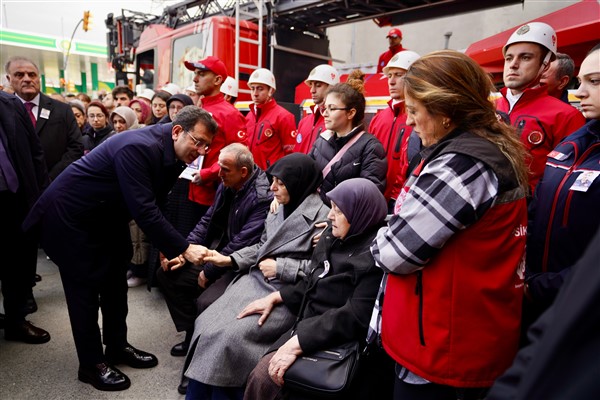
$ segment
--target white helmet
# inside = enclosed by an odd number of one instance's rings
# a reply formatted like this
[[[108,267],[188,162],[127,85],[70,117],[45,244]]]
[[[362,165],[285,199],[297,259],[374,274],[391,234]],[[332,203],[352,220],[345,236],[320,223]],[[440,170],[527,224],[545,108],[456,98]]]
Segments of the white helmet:
[[[339,74],[337,70],[333,67],[327,64],[321,64],[312,69],[309,74],[305,81],[306,84],[311,81],[317,81],[325,83],[329,85],[333,85],[339,83]]]
[[[222,85],[220,89],[221,93],[234,97],[238,97],[238,84],[236,80],[230,77],[227,77]]]
[[[383,73],[387,75],[389,68],[398,68],[402,69],[407,70],[413,62],[420,58],[420,55],[414,51],[406,50],[407,51],[402,51],[394,55],[388,63],[383,69]]]
[[[153,96],[154,96],[155,92],[151,89],[146,88],[137,96],[146,99],[149,101],[151,101]]]
[[[259,68],[252,73],[248,81],[248,85],[257,83],[260,84],[264,84],[276,90],[276,85],[275,78],[271,71],[267,69],[263,68]]]
[[[171,83],[169,83],[160,88],[160,90],[164,91],[170,94],[170,95],[181,94],[181,89],[177,84]]]
[[[551,61],[556,58],[557,46],[557,37],[555,31],[550,25],[542,22],[530,22],[518,28],[510,37],[502,50],[503,55],[505,55],[507,48],[512,44],[522,42],[527,42],[536,43],[541,45],[550,51],[550,58],[547,56],[545,61]]]

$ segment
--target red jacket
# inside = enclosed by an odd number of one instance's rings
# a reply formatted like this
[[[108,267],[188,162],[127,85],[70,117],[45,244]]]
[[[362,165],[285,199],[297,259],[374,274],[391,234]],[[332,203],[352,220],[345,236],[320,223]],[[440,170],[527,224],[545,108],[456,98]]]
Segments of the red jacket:
[[[391,47],[391,48],[380,55],[377,66],[377,73],[382,73],[383,68],[384,68],[395,54],[401,51],[404,51],[408,49],[402,47],[402,45],[398,45],[398,46]]]
[[[392,99],[388,103],[389,107],[378,112],[371,121],[369,128],[369,132],[375,136],[382,144],[386,152],[388,163],[388,167],[386,180],[387,184],[386,189],[384,194],[387,200],[397,198],[405,181],[409,162],[407,153],[409,140],[412,131],[412,127],[406,124],[407,117],[404,111],[404,101],[399,102],[394,105]]]
[[[503,97],[496,101],[497,110],[508,113],[511,122],[531,156],[530,165],[531,176],[529,180],[532,193],[543,174],[548,153],[552,151],[564,137],[574,132],[585,124],[585,118],[577,109],[555,98],[548,95],[545,85],[540,87],[526,89],[509,114],[509,103],[506,97],[507,87],[501,90]]]
[[[200,204],[209,206],[213,204],[215,196],[216,190],[220,182],[219,175],[218,157],[221,149],[227,145],[236,142],[247,144],[247,137],[245,129],[245,120],[242,114],[232,105],[224,100],[223,94],[219,93],[218,95],[201,98],[201,107],[210,113],[218,125],[218,130],[214,137],[209,150],[205,155],[200,173],[201,181],[200,186],[190,182],[189,199]]]
[[[284,156],[293,152],[295,141],[295,120],[293,115],[282,107],[278,105],[274,99],[260,105],[250,104],[250,111],[246,117],[246,128],[248,135],[250,149],[253,154],[255,162],[261,169],[265,170],[276,161]]]
[[[319,137],[320,133],[326,130],[322,114],[318,106],[314,105],[310,109],[314,112],[307,115],[299,122],[296,134],[296,142],[293,152],[301,152],[305,154],[309,153],[315,140]]]
[[[523,192],[517,188],[498,193],[496,204],[486,211],[478,221],[453,235],[440,250],[421,270],[405,275],[389,274],[384,298],[382,316],[382,339],[385,350],[394,360],[412,372],[434,383],[456,387],[489,387],[511,364],[518,348],[521,317],[527,216],[526,201]],[[506,159],[497,155],[490,157],[473,147],[465,148],[462,140],[455,148],[466,154],[470,154],[492,166],[499,180],[499,187],[508,189],[515,184],[506,172],[499,174],[497,168],[506,168]]]

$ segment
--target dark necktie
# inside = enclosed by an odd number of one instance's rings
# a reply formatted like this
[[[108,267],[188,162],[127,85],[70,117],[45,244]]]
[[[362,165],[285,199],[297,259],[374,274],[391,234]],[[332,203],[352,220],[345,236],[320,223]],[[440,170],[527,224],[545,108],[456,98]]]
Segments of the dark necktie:
[[[31,102],[25,102],[24,104],[27,111],[34,127],[35,129],[37,120],[32,111],[33,107],[35,107],[35,104]]]
[[[16,193],[19,185],[18,178],[15,170],[9,159],[4,145],[0,139],[0,169],[5,179],[8,188],[12,193]]]

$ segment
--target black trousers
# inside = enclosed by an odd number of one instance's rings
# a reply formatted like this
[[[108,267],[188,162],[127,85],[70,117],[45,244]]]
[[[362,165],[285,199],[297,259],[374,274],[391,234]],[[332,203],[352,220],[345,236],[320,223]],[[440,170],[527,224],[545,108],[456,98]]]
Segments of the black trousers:
[[[13,324],[21,322],[25,319],[24,307],[31,290],[32,279],[37,261],[37,242],[32,234],[22,233],[21,225],[26,214],[26,202],[19,193],[15,194],[4,190],[0,194],[0,219],[4,238],[0,242],[0,280],[2,284],[2,289],[6,322],[8,324]]]
[[[120,225],[111,224],[109,218],[100,216],[93,221],[79,222],[70,225],[58,216],[49,211],[44,216],[42,227],[42,244],[49,257],[58,265],[65,294],[71,326],[80,365],[93,365],[105,361],[102,342],[107,346],[118,348],[125,346],[127,342],[127,331],[126,318],[128,313],[126,271],[132,253],[130,237],[127,222]],[[98,322],[98,309],[102,310],[102,339]]]
[[[197,314],[196,305],[196,300],[203,290],[198,284],[198,276],[203,267],[188,263],[176,270],[166,271],[159,268],[156,273],[157,280],[162,292],[172,319],[178,332],[186,331],[193,331],[194,327],[194,322]]]

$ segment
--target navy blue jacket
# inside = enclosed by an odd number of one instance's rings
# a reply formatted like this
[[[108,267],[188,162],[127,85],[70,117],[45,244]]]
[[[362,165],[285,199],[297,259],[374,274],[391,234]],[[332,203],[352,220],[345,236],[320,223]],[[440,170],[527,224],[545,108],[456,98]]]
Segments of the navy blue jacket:
[[[209,209],[187,238],[189,243],[200,244],[219,251],[222,255],[229,255],[235,251],[254,244],[258,242],[264,229],[264,224],[273,196],[266,174],[256,166],[251,176],[237,192],[220,184],[217,190],[214,204]],[[216,267],[208,262],[204,267],[204,272],[207,279],[214,281],[224,273],[224,268]],[[225,209],[226,197],[233,196],[229,208]],[[228,236],[230,240],[222,240]]]
[[[128,222],[133,218],[148,237],[167,257],[172,258],[184,252],[188,246],[187,242],[164,217],[158,206],[166,203],[166,196],[186,164],[176,159],[171,131],[172,124],[147,127],[112,137],[86,156],[71,164],[56,178],[34,206],[24,223],[24,229],[29,229],[43,220],[45,214],[53,215],[51,220],[60,225],[52,228],[57,236],[63,234],[78,241],[72,245],[91,246],[98,245],[83,237],[75,236],[74,232],[96,234],[100,228],[118,237],[122,230],[128,230]]]
[[[582,255],[600,224],[600,176],[593,180],[586,192],[571,190],[576,180],[586,171],[600,171],[600,121],[594,119],[563,140],[548,157],[544,173],[535,191],[535,197],[530,208],[530,220],[528,228],[527,257],[527,282],[533,299],[546,303],[551,302],[571,268]]]

